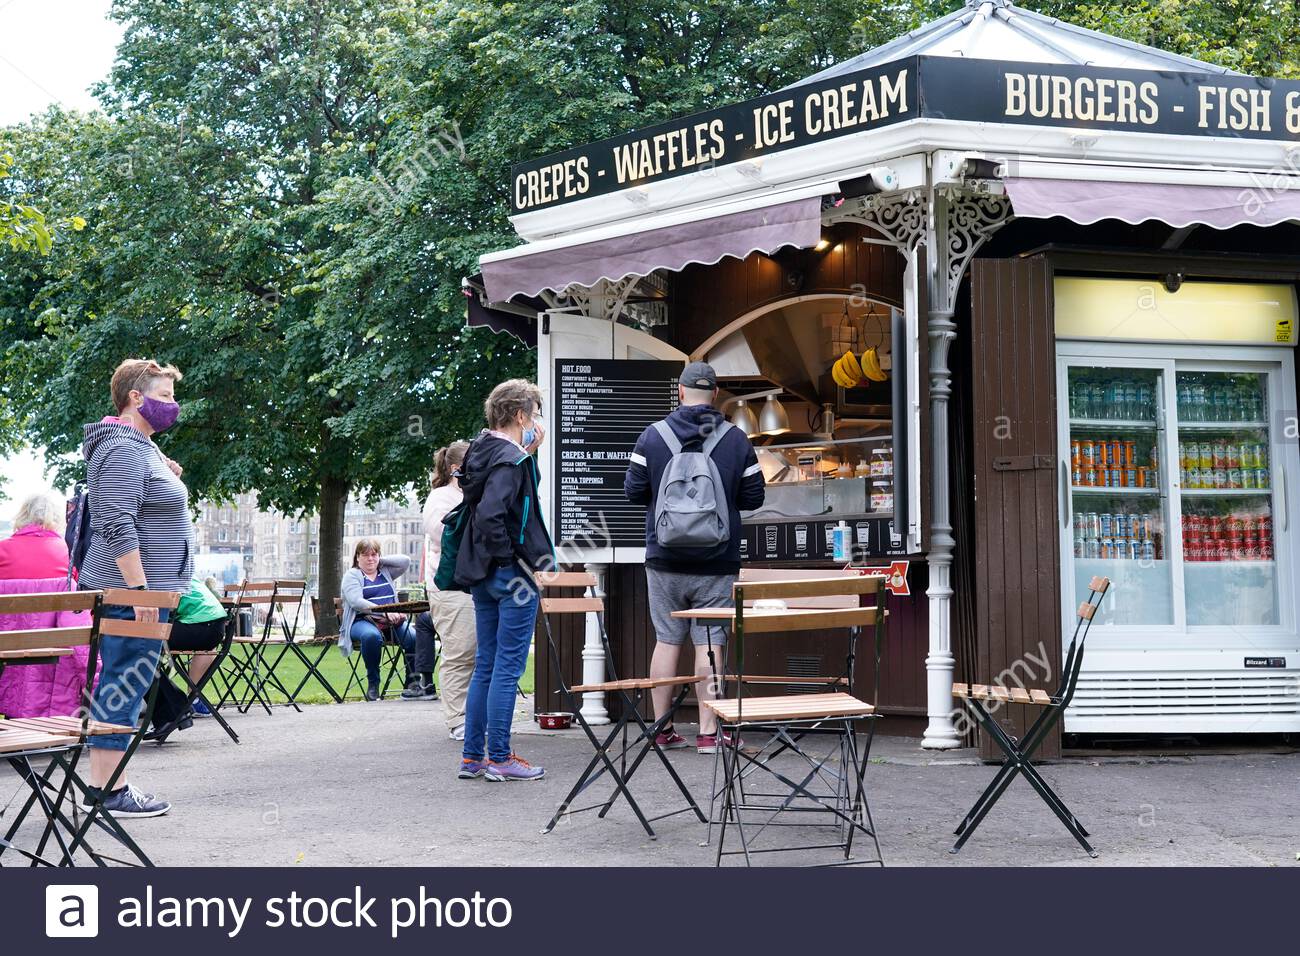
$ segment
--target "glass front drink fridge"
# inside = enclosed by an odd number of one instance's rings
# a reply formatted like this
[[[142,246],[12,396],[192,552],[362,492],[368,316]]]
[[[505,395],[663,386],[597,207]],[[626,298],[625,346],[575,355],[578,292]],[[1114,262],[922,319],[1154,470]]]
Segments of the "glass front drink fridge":
[[[1065,732],[1100,733],[1119,732],[1258,733],[1300,730],[1300,697],[1294,589],[1297,565],[1295,483],[1300,465],[1294,431],[1296,393],[1291,350],[1223,347],[1213,352],[1189,347],[1061,343],[1058,349],[1059,445],[1061,449],[1063,616],[1068,643],[1075,607],[1085,598],[1093,575],[1111,579],[1111,590],[1089,638],[1079,690],[1066,718]]]

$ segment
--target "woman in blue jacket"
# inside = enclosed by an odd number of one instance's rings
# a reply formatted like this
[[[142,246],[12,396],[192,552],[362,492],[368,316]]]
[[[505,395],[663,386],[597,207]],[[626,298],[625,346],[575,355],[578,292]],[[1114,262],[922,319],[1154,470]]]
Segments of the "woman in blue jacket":
[[[510,737],[516,686],[525,668],[534,630],[539,594],[532,572],[554,568],[554,551],[539,509],[537,464],[533,456],[544,439],[540,391],[534,383],[516,379],[499,384],[484,403],[488,427],[473,441],[461,467],[461,484],[468,516],[457,556],[456,585],[471,592],[475,609],[477,654],[466,705],[464,749],[459,778],[485,778],[492,781],[539,780],[545,773],[512,753]]]

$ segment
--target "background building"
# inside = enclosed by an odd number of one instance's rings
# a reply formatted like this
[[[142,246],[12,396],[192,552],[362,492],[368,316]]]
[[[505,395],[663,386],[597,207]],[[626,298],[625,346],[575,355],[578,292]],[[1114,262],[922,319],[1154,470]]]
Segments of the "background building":
[[[320,521],[318,515],[294,516],[272,509],[259,509],[256,493],[240,494],[231,503],[199,502],[195,525],[198,554],[195,565],[199,574],[216,576],[222,583],[236,583],[245,577],[262,578],[284,577],[307,580],[308,591],[315,591],[319,574]],[[345,514],[343,554],[345,566],[350,566],[353,548],[360,538],[379,538],[384,554],[407,554],[413,561],[417,581],[424,542],[420,500],[413,492],[395,499],[383,499],[372,506],[358,501],[348,502]]]

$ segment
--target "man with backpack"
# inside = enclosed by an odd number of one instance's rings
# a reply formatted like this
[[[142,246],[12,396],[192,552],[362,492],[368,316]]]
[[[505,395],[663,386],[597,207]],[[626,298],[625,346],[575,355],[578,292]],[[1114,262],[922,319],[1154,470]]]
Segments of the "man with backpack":
[[[650,610],[657,640],[651,661],[650,678],[676,676],[680,649],[689,633],[693,646],[695,673],[705,679],[696,685],[699,700],[716,698],[709,653],[723,654],[720,629],[707,630],[687,620],[672,617],[672,612],[692,608],[733,606],[732,589],[740,570],[741,510],[756,510],[764,502],[765,484],[751,441],[714,407],[718,393],[716,373],[704,362],[689,362],[679,378],[679,407],[665,419],[647,428],[637,440],[625,478],[625,495],[631,503],[647,506],[646,537],[646,570]],[[697,752],[714,754],[719,743],[715,716],[701,707]],[[659,747],[678,750],[689,745],[669,724],[658,737]],[[656,720],[669,711],[671,687],[652,690]],[[720,673],[723,658],[716,660]]]

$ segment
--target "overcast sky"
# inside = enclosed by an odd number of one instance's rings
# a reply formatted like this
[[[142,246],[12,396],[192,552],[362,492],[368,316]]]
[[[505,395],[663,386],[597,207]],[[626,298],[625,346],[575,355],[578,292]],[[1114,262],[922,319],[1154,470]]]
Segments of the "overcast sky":
[[[109,73],[121,32],[119,26],[107,20],[110,0],[0,0],[0,126],[18,123],[56,103],[82,110],[95,106],[88,88]],[[0,461],[7,501],[0,501],[0,520],[10,520],[19,500],[27,494],[50,487],[38,454],[30,452]]]

